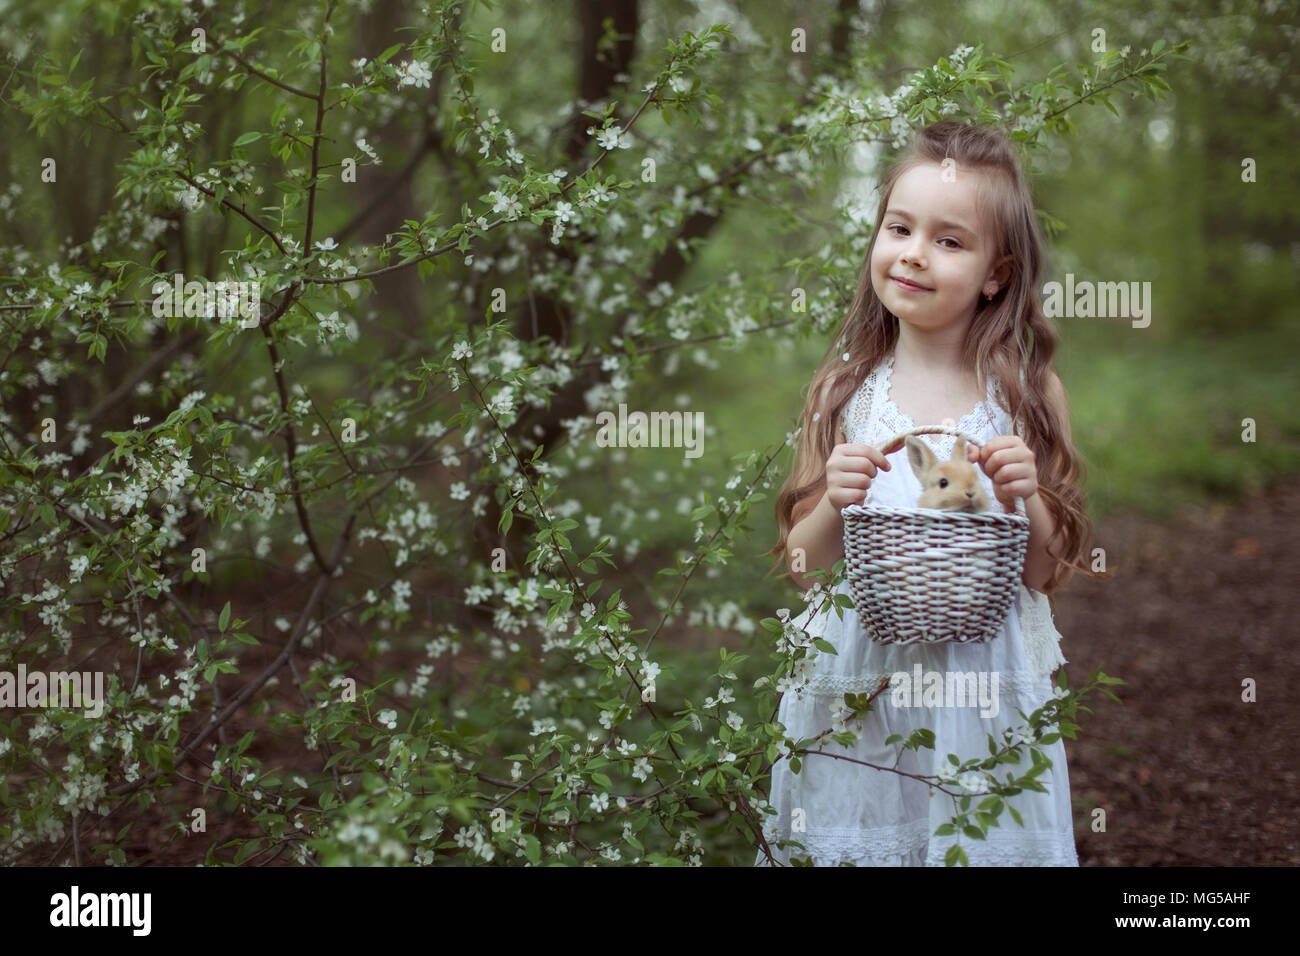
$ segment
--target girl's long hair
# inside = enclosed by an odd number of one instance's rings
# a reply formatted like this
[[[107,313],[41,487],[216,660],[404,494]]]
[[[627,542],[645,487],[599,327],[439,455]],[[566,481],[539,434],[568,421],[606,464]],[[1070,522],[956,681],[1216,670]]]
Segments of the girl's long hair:
[[[872,238],[861,271],[857,291],[847,315],[809,385],[800,422],[794,467],[782,487],[775,504],[779,540],[768,553],[784,556],[790,529],[817,505],[825,491],[825,463],[838,442],[840,417],[855,390],[898,341],[899,321],[880,301],[871,282],[871,257],[893,187],[905,172],[919,164],[955,161],[959,171],[977,170],[984,174],[978,195],[980,214],[993,226],[1000,249],[995,259],[1011,254],[1011,280],[988,302],[982,295],[961,347],[963,364],[976,370],[980,390],[987,394],[987,374],[999,381],[1013,421],[1023,418],[1022,438],[1034,454],[1038,469],[1039,493],[1057,525],[1051,547],[1060,557],[1042,591],[1047,594],[1059,589],[1067,567],[1098,577],[1084,562],[1092,530],[1081,491],[1082,461],[1067,435],[1062,418],[1045,399],[1059,336],[1044,314],[1039,297],[1045,254],[1034,206],[1015,148],[1005,133],[996,128],[946,120],[922,128],[884,180]],[[1022,368],[1026,387],[1021,389]]]

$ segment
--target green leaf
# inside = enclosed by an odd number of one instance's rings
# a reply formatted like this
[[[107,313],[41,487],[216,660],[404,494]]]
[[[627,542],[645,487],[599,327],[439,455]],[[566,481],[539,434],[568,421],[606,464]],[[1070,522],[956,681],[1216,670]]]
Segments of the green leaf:
[[[237,138],[233,144],[233,147],[240,147],[259,140],[263,134],[257,131],[246,133]]]
[[[533,835],[525,835],[524,838],[526,858],[532,863],[536,864],[540,862],[541,852],[539,841]]]
[[[230,618],[231,610],[231,605],[228,600],[220,614],[219,619],[219,628],[221,632],[225,632]]]
[[[260,848],[261,838],[255,838],[245,843],[237,853],[234,861],[236,865],[242,864]]]

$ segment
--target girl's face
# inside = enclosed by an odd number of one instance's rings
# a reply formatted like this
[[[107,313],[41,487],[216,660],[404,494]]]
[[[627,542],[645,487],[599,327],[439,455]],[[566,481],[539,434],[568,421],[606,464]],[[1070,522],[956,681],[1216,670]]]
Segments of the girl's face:
[[[1006,280],[1005,260],[1001,271],[994,268],[995,249],[991,231],[976,213],[977,171],[951,166],[946,170],[938,164],[926,163],[912,167],[898,179],[891,194],[872,253],[870,269],[873,288],[885,307],[901,320],[927,332],[966,325],[982,295],[995,293]],[[909,280],[921,288],[900,281]]]

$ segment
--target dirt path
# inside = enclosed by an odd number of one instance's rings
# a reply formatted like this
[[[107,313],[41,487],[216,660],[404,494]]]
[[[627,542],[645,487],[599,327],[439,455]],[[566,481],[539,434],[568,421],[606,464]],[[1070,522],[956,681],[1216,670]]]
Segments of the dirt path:
[[[1300,663],[1295,616],[1300,585],[1300,552],[1292,541],[1300,511],[1300,493],[1278,491],[1231,508],[1199,506],[1162,525],[1143,518],[1116,517],[1100,524],[1094,535],[1116,575],[1107,582],[1075,577],[1057,602],[1056,620],[1072,681],[1079,684],[1096,666],[1128,683],[1112,689],[1125,705],[1098,697],[1091,713],[1080,713],[1078,741],[1066,741],[1080,865],[1258,866],[1300,864],[1300,798],[1297,794],[1297,756],[1300,752]],[[1105,809],[1105,832],[1093,832],[1093,807]],[[1256,703],[1243,703],[1243,679],[1255,681]]]

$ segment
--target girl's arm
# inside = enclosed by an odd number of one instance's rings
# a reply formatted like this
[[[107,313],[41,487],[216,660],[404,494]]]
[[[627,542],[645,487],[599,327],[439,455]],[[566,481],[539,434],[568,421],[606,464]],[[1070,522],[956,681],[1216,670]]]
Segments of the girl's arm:
[[[1025,509],[1030,522],[1030,533],[1022,577],[1022,581],[1027,588],[1041,591],[1058,561],[1048,552],[1047,544],[1051,539],[1055,531],[1053,519],[1042,498],[1036,493],[1025,500]]]
[[[1041,496],[1036,492],[1025,500],[1026,513],[1030,521],[1030,532],[1022,580],[1026,587],[1041,591],[1058,562],[1053,552],[1049,553],[1049,543],[1055,546],[1055,523]],[[1064,387],[1057,375],[1051,374],[1048,399],[1058,414],[1067,441],[1071,440],[1071,435],[1068,408]],[[1058,586],[1063,586],[1074,571],[1066,570]]]
[[[820,569],[830,570],[837,560],[843,557],[843,520],[838,509],[831,502],[827,492],[823,492],[816,506],[792,528],[787,538],[786,557],[792,579],[801,591],[805,591],[813,585],[813,579],[804,579],[803,574],[809,571]],[[801,559],[802,571],[795,571],[796,558]]]

